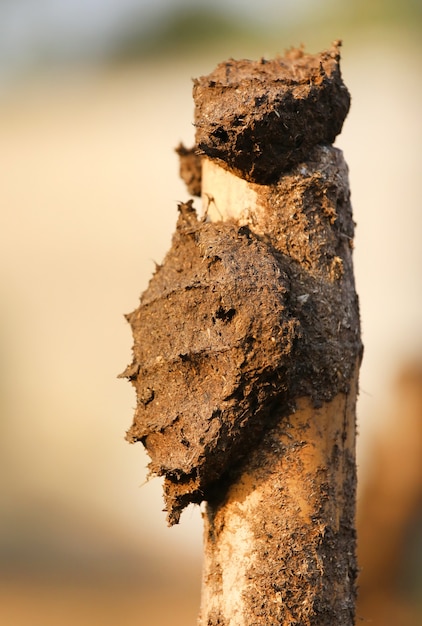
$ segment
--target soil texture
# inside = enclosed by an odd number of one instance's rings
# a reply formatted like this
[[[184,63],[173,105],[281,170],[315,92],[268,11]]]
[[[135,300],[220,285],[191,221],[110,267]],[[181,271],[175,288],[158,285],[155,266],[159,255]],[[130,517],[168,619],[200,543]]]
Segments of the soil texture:
[[[200,153],[217,160],[248,181],[264,184],[274,183],[282,172],[306,158],[311,148],[320,143],[332,144],[340,132],[350,105],[350,95],[341,78],[339,42],[335,42],[330,50],[316,55],[307,54],[301,49],[291,49],[285,56],[270,60],[251,61],[247,60],[236,61],[230,60],[220,64],[212,73],[194,81],[196,143]]]

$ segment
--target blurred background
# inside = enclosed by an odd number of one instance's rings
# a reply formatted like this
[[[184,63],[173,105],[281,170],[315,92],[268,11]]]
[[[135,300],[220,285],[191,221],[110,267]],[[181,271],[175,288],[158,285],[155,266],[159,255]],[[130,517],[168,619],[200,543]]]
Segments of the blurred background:
[[[303,42],[310,53],[326,49],[334,39],[343,38],[342,68],[353,106],[337,143],[348,160],[357,232],[355,262],[365,346],[358,411],[359,433],[359,553],[362,572],[358,617],[385,626],[422,624],[422,294],[421,119],[422,3],[418,0],[212,0],[0,0],[0,189],[1,243],[0,406],[1,412],[0,623],[21,626],[195,625],[200,599],[201,520],[199,507],[187,509],[179,526],[167,529],[159,479],[147,480],[147,458],[141,446],[128,446],[123,437],[134,416],[135,394],[128,382],[116,378],[131,359],[131,332],[122,315],[133,310],[153,271],[169,246],[177,215],[177,202],[189,198],[179,176],[175,148],[182,140],[188,147],[194,142],[191,78],[208,73],[224,59],[271,57]]]

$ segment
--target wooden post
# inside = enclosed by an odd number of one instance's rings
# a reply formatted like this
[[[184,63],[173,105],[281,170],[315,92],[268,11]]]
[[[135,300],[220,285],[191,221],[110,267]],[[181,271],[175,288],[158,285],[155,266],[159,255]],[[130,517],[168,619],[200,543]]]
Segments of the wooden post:
[[[188,171],[198,154],[202,164],[202,193],[205,217],[199,221],[191,203],[179,206],[180,216],[172,247],[141,299],[141,306],[128,317],[135,337],[134,360],[125,373],[137,389],[138,405],[128,439],[143,442],[151,457],[151,472],[165,476],[165,500],[170,524],[177,522],[184,505],[206,500],[204,566],[200,626],[300,625],[305,626],[353,626],[354,620],[356,564],[355,551],[355,405],[361,352],[358,305],[352,267],[353,225],[347,168],[340,151],[331,146],[342,125],[351,102],[339,70],[339,42],[329,50],[314,56],[295,49],[276,61],[228,61],[194,83],[196,147],[192,152],[179,148],[184,178],[199,189],[199,172]]]
[[[297,274],[290,285],[296,308],[308,309],[306,324],[315,324],[315,334],[308,328],[301,340],[315,342],[297,365],[298,376],[303,367],[310,393],[298,393],[289,413],[285,415],[285,399],[272,409],[281,415],[276,426],[269,430],[244,462],[241,473],[232,482],[222,498],[208,501],[204,517],[204,565],[200,625],[248,626],[254,624],[333,626],[350,626],[354,625],[356,563],[354,526],[356,477],[355,454],[355,408],[360,357],[359,328],[350,257],[350,221],[346,232],[339,225],[350,217],[350,206],[338,200],[348,198],[346,167],[339,152],[325,146],[305,175],[297,169],[272,186],[261,186],[246,182],[204,158],[202,184],[204,205],[213,219],[234,219],[271,239],[285,254],[289,246],[297,245]],[[337,231],[336,238],[344,238],[341,252],[328,263],[325,255],[318,257],[310,272],[309,261],[327,238],[326,228]],[[335,193],[323,208],[320,202],[332,185],[336,187]],[[328,381],[329,375],[338,377],[339,385],[335,393]],[[325,171],[322,187],[312,188],[321,171]],[[291,219],[301,225],[292,235]],[[322,387],[314,393],[324,370]],[[316,211],[310,228],[309,215]],[[332,212],[331,218],[324,217],[324,211]],[[276,219],[278,234],[272,231]],[[349,339],[343,342],[347,326]],[[350,331],[357,343],[350,342]]]

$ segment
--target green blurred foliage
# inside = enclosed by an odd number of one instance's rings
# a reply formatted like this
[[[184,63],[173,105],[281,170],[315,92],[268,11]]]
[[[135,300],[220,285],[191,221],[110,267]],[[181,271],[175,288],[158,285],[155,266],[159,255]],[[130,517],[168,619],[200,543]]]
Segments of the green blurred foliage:
[[[251,14],[240,13],[236,16],[232,9],[225,11],[208,3],[198,6],[188,5],[171,9],[146,30],[144,22],[132,21],[118,39],[111,54],[112,60],[125,61],[142,58],[159,57],[207,53],[233,43],[246,43],[249,47],[264,46],[266,50],[281,43],[283,52],[284,45],[295,45],[306,40],[308,46],[333,37],[358,37],[363,28],[375,27],[397,30],[409,29],[409,34],[420,32],[422,22],[422,0],[350,0],[340,3],[333,0],[320,2],[311,3],[306,12],[299,13],[294,21],[282,19],[282,9],[276,13],[269,10],[257,20],[252,20]]]
[[[244,19],[235,20],[227,14],[210,7],[187,7],[180,9],[174,10],[155,23],[146,32],[144,24],[132,24],[123,37],[117,44],[112,55],[116,60],[128,60],[145,57],[158,57],[166,56],[170,53],[183,55],[210,49],[228,40],[244,41],[261,40],[263,33],[254,27]]]

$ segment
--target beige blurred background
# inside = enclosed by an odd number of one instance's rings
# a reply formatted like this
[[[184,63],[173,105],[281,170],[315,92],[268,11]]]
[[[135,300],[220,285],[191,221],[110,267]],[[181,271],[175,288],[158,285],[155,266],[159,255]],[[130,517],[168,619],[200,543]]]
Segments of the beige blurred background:
[[[177,202],[189,198],[179,177],[175,145],[194,143],[191,78],[209,72],[225,58],[271,56],[303,42],[308,50],[316,53],[338,38],[344,39],[342,70],[352,97],[352,109],[337,143],[348,159],[357,232],[355,254],[357,287],[360,295],[365,352],[358,409],[360,489],[371,474],[376,445],[387,431],[393,434],[403,429],[403,400],[393,383],[404,369],[419,368],[422,358],[422,211],[421,200],[422,8],[416,1],[239,1],[45,0],[5,0],[0,3],[0,169],[1,248],[0,403],[1,414],[0,623],[20,626],[196,624],[200,592],[201,520],[199,507],[188,508],[177,528],[166,527],[159,479],[147,481],[147,458],[140,446],[128,446],[123,437],[132,420],[135,397],[129,383],[115,378],[131,359],[131,333],[122,315],[133,310],[157,262],[163,260],[177,218]],[[413,556],[411,569],[400,552],[400,567],[393,566],[411,624],[421,624],[422,512],[420,484],[411,514],[412,533],[402,539]],[[412,380],[414,434],[422,442],[422,379],[416,375]],[[396,476],[408,457],[406,444],[403,453],[386,457]],[[415,477],[404,479],[418,482],[422,469],[415,460]],[[392,509],[401,506],[387,495]]]

